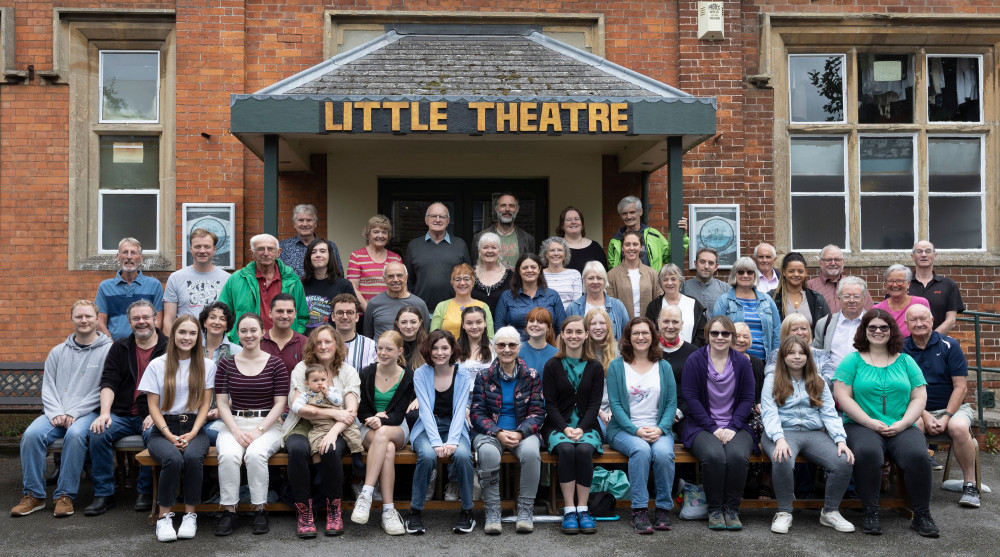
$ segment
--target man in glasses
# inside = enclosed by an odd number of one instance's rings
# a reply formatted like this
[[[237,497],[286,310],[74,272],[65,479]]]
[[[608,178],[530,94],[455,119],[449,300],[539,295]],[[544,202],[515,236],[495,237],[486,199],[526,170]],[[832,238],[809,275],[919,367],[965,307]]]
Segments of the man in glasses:
[[[831,312],[835,313],[841,310],[841,303],[837,293],[839,283],[843,276],[845,261],[842,251],[838,246],[831,244],[824,247],[819,257],[819,275],[807,281],[807,287],[823,295]],[[874,304],[870,295],[865,289],[864,310],[871,309]]]
[[[938,275],[934,272],[934,265],[936,258],[936,251],[933,244],[926,240],[922,240],[913,245],[911,256],[915,265],[915,271],[913,277],[908,286],[908,294],[924,298],[929,302],[934,321],[934,330],[943,335],[948,335],[950,331],[956,324],[957,315],[965,311],[965,306],[958,287],[954,280],[944,276]]]
[[[855,350],[853,346],[854,336],[863,315],[871,306],[865,307],[865,299],[871,304],[871,298],[867,290],[865,281],[857,277],[847,276],[838,281],[836,294],[840,307],[839,311],[833,313],[822,319],[816,324],[813,347],[823,349],[829,352],[834,366],[838,365],[845,355]]]
[[[375,361],[376,355],[376,344],[374,340],[363,335],[357,334],[357,325],[361,311],[360,301],[354,296],[345,292],[334,297],[332,301],[333,308],[331,318],[332,323],[344,341],[348,351],[346,362],[359,371]]]
[[[463,239],[450,235],[447,229],[450,222],[450,214],[448,208],[442,203],[436,202],[427,207],[424,219],[429,231],[423,236],[415,238],[408,244],[405,257],[405,265],[409,272],[407,283],[408,289],[425,303],[427,307],[436,308],[437,304],[452,297],[451,270],[457,265],[463,263],[471,264],[468,248]]]

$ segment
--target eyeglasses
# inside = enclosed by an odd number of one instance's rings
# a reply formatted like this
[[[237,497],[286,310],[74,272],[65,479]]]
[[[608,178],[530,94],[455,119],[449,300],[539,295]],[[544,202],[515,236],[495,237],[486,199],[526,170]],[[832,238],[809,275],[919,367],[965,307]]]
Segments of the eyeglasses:
[[[825,263],[843,263],[845,259],[841,258],[821,258],[821,261]]]
[[[651,336],[651,332],[647,331],[635,331],[631,332],[631,337],[638,337]]]
[[[448,220],[449,216],[448,215],[436,214],[428,214],[427,217],[433,220]]]
[[[719,337],[726,338],[730,338],[733,334],[729,331],[720,331],[714,330],[709,332],[709,335],[714,338]]]
[[[468,276],[457,276],[452,280],[456,283],[468,283],[472,282],[472,278]]]
[[[337,317],[342,317],[346,316],[351,317],[349,316],[354,316],[358,313],[357,312],[353,310],[349,310],[345,311],[344,310],[340,310],[333,313]]]
[[[887,279],[885,283],[890,285],[897,284],[901,285],[906,283],[905,279]]]
[[[858,301],[862,299],[863,297],[862,295],[852,294],[844,294],[840,296],[840,299],[847,301]]]
[[[744,269],[740,269],[736,271],[737,276],[738,275],[752,275],[756,272],[754,270]]]
[[[929,255],[934,253],[936,251],[933,249],[914,249],[911,253],[918,255]]]
[[[891,329],[889,325],[868,325],[867,328],[868,332],[887,332]]]
[[[519,347],[519,343],[509,343],[498,342],[495,347],[499,350],[513,350]]]

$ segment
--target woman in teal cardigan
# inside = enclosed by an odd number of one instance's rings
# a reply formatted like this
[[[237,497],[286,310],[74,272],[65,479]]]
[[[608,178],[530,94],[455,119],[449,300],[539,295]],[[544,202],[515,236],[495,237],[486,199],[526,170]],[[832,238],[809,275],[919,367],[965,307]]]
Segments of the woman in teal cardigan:
[[[631,487],[632,525],[637,534],[651,534],[655,530],[671,530],[669,512],[673,505],[671,492],[674,476],[674,442],[672,428],[676,417],[677,397],[675,380],[671,366],[661,358],[662,353],[656,338],[654,324],[646,317],[635,317],[629,321],[623,332],[620,349],[622,356],[611,362],[608,369],[606,383],[612,416],[606,431],[612,448],[629,457],[628,474]],[[656,486],[656,510],[652,522],[648,514],[648,479],[651,462]]]

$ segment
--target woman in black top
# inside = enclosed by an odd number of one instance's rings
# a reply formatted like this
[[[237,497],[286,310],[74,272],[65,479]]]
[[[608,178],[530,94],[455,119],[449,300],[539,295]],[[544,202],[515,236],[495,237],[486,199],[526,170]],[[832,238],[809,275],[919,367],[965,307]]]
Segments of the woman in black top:
[[[513,274],[511,270],[505,267],[499,256],[500,250],[500,237],[493,232],[487,232],[481,235],[478,242],[478,256],[475,268],[475,281],[471,295],[475,299],[485,302],[490,308],[491,314],[495,314],[496,309],[501,293],[509,289],[509,284]]]
[[[302,281],[304,292],[309,310],[309,320],[306,326],[306,335],[314,328],[325,323],[335,324],[332,321],[333,298],[339,294],[346,293],[356,296],[355,290],[352,284],[341,275],[336,260],[330,256],[330,250],[328,242],[324,239],[316,238],[308,246],[303,260],[304,274]]]

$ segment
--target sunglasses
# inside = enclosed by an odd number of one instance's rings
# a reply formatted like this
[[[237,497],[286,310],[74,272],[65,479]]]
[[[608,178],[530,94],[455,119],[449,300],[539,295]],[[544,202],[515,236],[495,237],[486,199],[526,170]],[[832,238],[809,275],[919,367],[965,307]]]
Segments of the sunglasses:
[[[717,337],[728,338],[732,336],[732,333],[729,331],[716,331],[714,330],[709,332],[709,335],[714,338]]]
[[[741,269],[736,271],[737,276],[738,275],[752,275],[756,272],[755,271],[746,269]]]
[[[887,332],[891,329],[889,325],[868,325],[867,328],[868,332]]]
[[[520,345],[517,343],[505,343],[501,342],[496,344],[496,348],[500,350],[506,350],[510,349],[511,350],[515,349]]]

